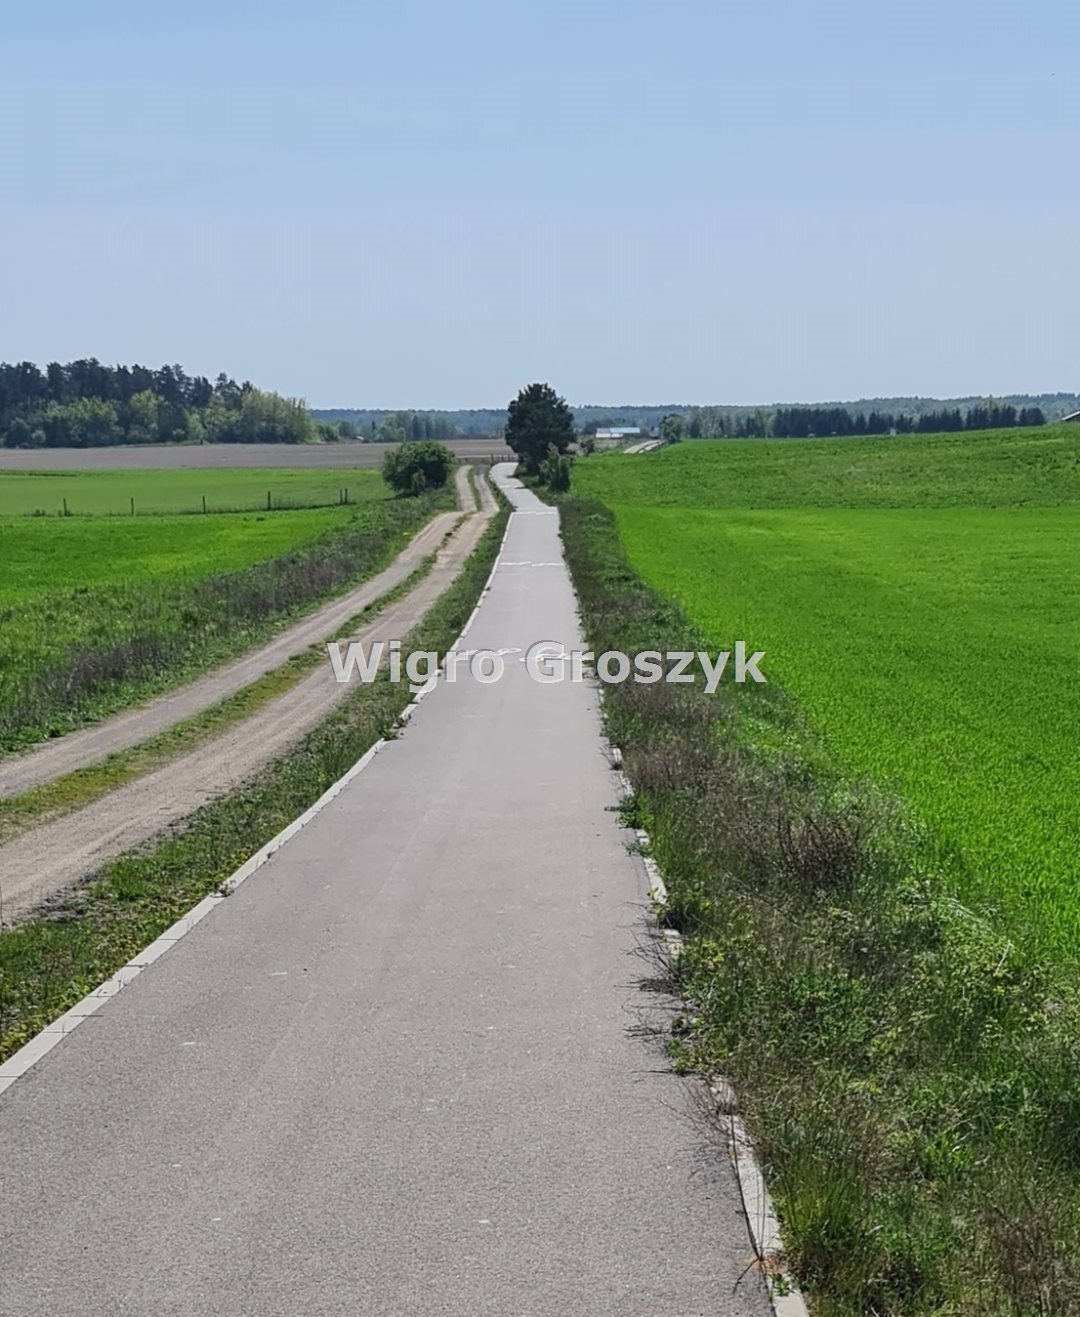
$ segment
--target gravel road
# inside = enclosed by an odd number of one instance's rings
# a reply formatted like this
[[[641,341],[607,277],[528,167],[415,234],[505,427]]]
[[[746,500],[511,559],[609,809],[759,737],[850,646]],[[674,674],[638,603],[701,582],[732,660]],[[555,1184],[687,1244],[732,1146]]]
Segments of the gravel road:
[[[46,782],[103,760],[109,755],[133,747],[224,700],[306,650],[312,644],[339,636],[339,628],[408,578],[435,552],[459,519],[457,513],[444,513],[432,519],[386,569],[343,595],[337,597],[240,658],[168,694],[60,738],[41,743],[24,752],[0,758],[0,799],[16,796]],[[464,512],[476,511],[476,501],[467,466],[457,471],[456,484],[459,506]]]

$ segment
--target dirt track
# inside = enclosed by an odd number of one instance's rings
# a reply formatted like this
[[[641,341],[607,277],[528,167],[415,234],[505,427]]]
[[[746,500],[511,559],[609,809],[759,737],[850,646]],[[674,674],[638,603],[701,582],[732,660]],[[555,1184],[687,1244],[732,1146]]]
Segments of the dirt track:
[[[478,469],[475,473],[479,497],[480,509],[485,514],[494,514],[497,510],[497,503],[493,493],[490,481]],[[462,507],[465,506],[464,495],[459,492],[459,496],[462,500]]]
[[[256,649],[177,690],[91,726],[0,761],[0,799],[14,797],[41,784],[103,760],[107,756],[139,744],[177,724],[207,710],[278,667],[313,644],[337,636],[339,628],[403,582],[437,550],[458,519],[458,513],[441,513],[425,526],[388,567],[374,577],[316,610]],[[465,512],[476,511],[476,501],[466,466],[457,471],[458,506]]]
[[[66,887],[91,874],[110,859],[138,845],[214,799],[228,793],[310,731],[350,692],[350,686],[337,684],[327,663],[215,740],[88,805],[21,836],[0,849],[0,873],[4,923],[10,923]],[[495,505],[488,491],[483,511],[471,514],[438,551],[434,568],[419,584],[348,638],[369,643],[404,638],[457,575],[488,523]],[[473,507],[471,491],[463,506]]]
[[[395,445],[343,442],[339,444],[301,445],[277,444],[226,444],[121,446],[100,448],[16,450],[0,448],[0,471],[36,471],[166,469],[302,468],[326,469],[380,466],[386,451]],[[505,460],[509,451],[500,439],[466,438],[446,441],[459,460],[487,463],[494,458]]]

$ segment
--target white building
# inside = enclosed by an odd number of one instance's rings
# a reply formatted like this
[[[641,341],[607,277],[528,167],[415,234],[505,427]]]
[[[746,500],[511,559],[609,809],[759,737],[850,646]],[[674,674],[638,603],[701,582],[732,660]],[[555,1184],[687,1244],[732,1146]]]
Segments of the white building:
[[[642,432],[640,427],[616,427],[598,428],[595,436],[598,441],[608,440],[613,441],[618,441],[628,438],[639,436]]]

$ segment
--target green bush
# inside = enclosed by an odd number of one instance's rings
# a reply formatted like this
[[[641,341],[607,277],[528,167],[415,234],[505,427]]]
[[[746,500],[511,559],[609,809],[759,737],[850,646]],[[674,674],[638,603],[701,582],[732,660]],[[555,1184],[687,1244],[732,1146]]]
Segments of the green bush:
[[[455,463],[454,455],[442,444],[430,440],[402,445],[387,452],[384,458],[382,474],[386,483],[400,494],[411,496],[446,487]]]
[[[539,473],[541,481],[554,493],[564,493],[569,490],[571,481],[570,470],[570,459],[561,454],[554,444],[548,446],[546,457],[541,464]]]

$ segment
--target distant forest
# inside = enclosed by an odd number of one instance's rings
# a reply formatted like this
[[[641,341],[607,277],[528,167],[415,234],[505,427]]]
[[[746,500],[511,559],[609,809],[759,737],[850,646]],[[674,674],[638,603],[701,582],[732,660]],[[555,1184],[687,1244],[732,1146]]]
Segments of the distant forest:
[[[936,433],[1038,426],[1046,425],[1046,416],[1038,405],[1017,408],[1014,404],[991,402],[974,405],[964,411],[957,407],[923,412],[918,415],[872,411],[855,413],[844,408],[779,408],[771,418],[769,433],[775,437],[802,437],[833,435],[877,435],[895,433]],[[699,418],[692,418],[690,427],[703,428]]]
[[[856,412],[845,407],[787,407],[768,413],[760,411],[739,417],[728,417],[718,409],[691,409],[684,421],[685,434],[691,438],[754,437],[796,438],[917,433],[936,433],[1041,426],[1046,425],[1046,416],[1039,406],[1016,407],[1013,403],[982,402],[963,410],[959,407],[924,411],[917,415],[876,411]]]
[[[0,364],[0,445],[19,448],[72,447],[185,442],[252,443],[305,443],[342,436],[334,427],[318,427],[304,403],[219,375],[213,383],[203,376],[190,376],[179,366],[106,366],[92,358],[64,364],[50,363],[43,371],[33,363]]]
[[[357,437],[376,442],[388,442],[419,439],[443,439],[474,435],[488,436],[500,434],[506,422],[507,409],[443,410],[313,409],[312,414],[319,423],[348,426]]]
[[[490,421],[475,429],[465,427],[459,419],[463,417],[474,417],[488,414],[467,412],[331,410],[316,410],[312,414],[319,425],[335,427],[343,437],[356,438],[370,442],[412,442],[424,440],[442,441],[464,434],[493,434],[505,421],[505,412],[490,413],[499,418],[498,422]]]

